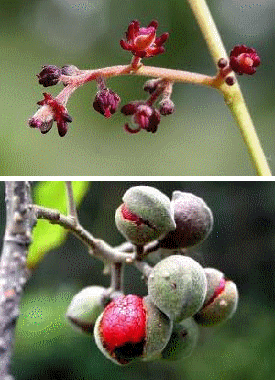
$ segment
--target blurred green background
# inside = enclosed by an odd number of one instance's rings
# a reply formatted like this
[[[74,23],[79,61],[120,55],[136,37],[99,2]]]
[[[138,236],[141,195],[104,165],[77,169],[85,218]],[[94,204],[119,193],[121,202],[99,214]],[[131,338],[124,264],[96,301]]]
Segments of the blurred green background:
[[[215,328],[201,328],[199,342],[191,357],[174,363],[161,362],[145,363],[137,363],[121,368],[110,361],[96,348],[93,338],[76,333],[67,323],[65,316],[66,310],[73,296],[85,286],[99,284],[109,287],[109,277],[102,274],[103,265],[89,255],[83,245],[71,235],[63,247],[47,254],[29,281],[22,299],[16,333],[15,352],[12,365],[16,380],[57,380],[61,379],[134,380],[248,380],[274,379],[275,363],[274,355],[275,339],[274,301],[275,269],[275,182],[169,182],[92,182],[90,189],[79,211],[79,215],[82,225],[96,236],[102,238],[114,246],[123,242],[122,236],[117,232],[114,222],[114,214],[125,191],[132,185],[145,184],[156,187],[170,197],[175,189],[190,192],[203,198],[214,213],[214,228],[212,233],[203,244],[191,253],[204,267],[214,267],[222,271],[237,284],[240,295],[240,302],[235,316],[225,324]],[[127,266],[125,283],[126,293],[146,294],[146,289],[137,270]],[[0,188],[1,206],[4,210],[4,185],[1,181]],[[1,237],[4,233],[4,215],[1,215]]]
[[[27,126],[27,121],[37,109],[36,102],[43,98],[42,94],[45,90],[55,95],[61,90],[61,86],[46,89],[38,84],[36,75],[44,64],[66,65],[73,64],[82,69],[96,68],[128,63],[132,55],[120,48],[119,41],[123,37],[130,21],[137,19],[145,26],[153,19],[159,20],[159,34],[166,31],[170,32],[170,37],[166,44],[166,54],[146,60],[144,64],[199,72],[213,76],[216,70],[198,26],[186,1],[180,0],[121,1],[117,0],[99,0],[83,2],[64,0],[1,0],[0,15],[0,57],[1,159],[0,175],[255,175],[254,171],[239,131],[220,94],[213,90],[191,85],[175,84],[172,98],[176,105],[176,113],[163,119],[156,134],[144,132],[137,135],[127,135],[122,128],[127,118],[119,112],[108,120],[93,110],[92,104],[96,91],[95,83],[90,83],[79,89],[69,100],[68,112],[74,119],[65,138],[59,138],[55,125],[48,134],[43,135]],[[256,3],[249,0],[210,0],[209,5],[228,51],[236,44],[243,43],[258,50],[262,59],[262,65],[255,76],[238,78],[266,155],[270,161],[271,168],[275,173],[274,146],[274,90],[272,84],[275,75],[274,58],[275,44],[274,23],[275,3],[269,0],[260,0]],[[146,95],[142,89],[146,77],[122,77],[108,80],[108,85],[121,96],[123,105],[132,100],[144,99]]]

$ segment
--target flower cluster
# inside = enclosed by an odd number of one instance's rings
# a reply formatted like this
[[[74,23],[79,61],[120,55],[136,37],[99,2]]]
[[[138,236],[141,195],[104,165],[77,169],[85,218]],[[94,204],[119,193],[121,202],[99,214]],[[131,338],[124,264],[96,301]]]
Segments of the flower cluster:
[[[260,65],[261,61],[259,56],[254,48],[250,48],[244,45],[236,45],[232,50],[230,54],[229,63],[226,59],[222,58],[218,61],[218,66],[220,70],[219,72],[219,76],[222,77],[229,86],[234,85],[235,81],[233,77],[229,75],[232,71],[239,75],[245,74],[252,75],[256,72],[256,68]]]
[[[43,65],[41,72],[37,75],[39,83],[45,87],[56,85],[62,82],[65,87],[56,98],[44,92],[44,99],[37,103],[40,107],[33,117],[29,119],[29,126],[38,129],[44,134],[51,129],[54,121],[56,121],[59,134],[62,138],[67,133],[68,125],[72,120],[66,109],[66,104],[70,96],[76,88],[92,80],[96,80],[98,89],[92,104],[94,109],[106,118],[110,118],[119,108],[121,99],[116,93],[106,86],[106,77],[118,75],[118,71],[122,66],[114,66],[112,72],[105,73],[105,69],[93,70],[80,70],[72,65],[66,65],[61,68],[54,65]],[[144,130],[155,134],[157,130],[162,116],[171,115],[175,110],[174,104],[170,98],[172,94],[173,81],[161,77],[149,80],[144,84],[144,89],[149,95],[148,99],[132,101],[122,107],[121,112],[126,116],[131,116],[131,123],[125,123],[124,128],[127,133],[134,134]],[[120,44],[123,49],[131,52],[133,56],[129,66],[121,70],[121,74],[135,73],[141,66],[141,59],[155,56],[164,53],[164,44],[169,37],[169,33],[164,33],[157,37],[156,33],[158,26],[158,22],[154,20],[149,23],[147,27],[141,27],[137,20],[133,20],[128,26],[125,39],[121,40]],[[255,49],[240,45],[236,45],[231,52],[229,62],[222,57],[218,63],[219,70],[217,76],[210,79],[217,83],[224,82],[231,86],[235,83],[235,77],[228,75],[233,71],[240,75],[244,74],[253,75],[260,63],[260,59]],[[158,106],[154,105],[158,100]]]
[[[131,121],[134,128],[130,127],[129,123],[126,123],[124,127],[125,131],[131,134],[137,133],[143,129],[149,132],[155,133],[156,132],[162,116],[166,116],[174,113],[175,109],[174,104],[170,98],[172,91],[172,83],[164,80],[160,80],[150,80],[146,82],[144,86],[144,90],[150,94],[149,98],[145,101],[134,101],[127,104],[122,107],[121,110],[122,113],[127,116],[132,116]],[[155,108],[154,104],[159,98],[163,98],[159,103],[159,108]]]

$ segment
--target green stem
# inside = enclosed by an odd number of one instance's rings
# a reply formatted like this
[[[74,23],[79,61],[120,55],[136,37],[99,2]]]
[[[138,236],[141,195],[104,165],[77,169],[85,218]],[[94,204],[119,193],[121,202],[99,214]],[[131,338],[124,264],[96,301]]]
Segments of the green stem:
[[[236,81],[236,84],[230,87],[223,83],[219,88],[223,94],[225,101],[232,113],[240,130],[252,161],[259,176],[270,176],[272,175],[262,148],[254,126],[246,105],[240,88]],[[220,58],[228,58],[226,51],[214,21],[205,0],[188,0],[188,1],[193,12],[201,29],[215,64],[215,66]]]

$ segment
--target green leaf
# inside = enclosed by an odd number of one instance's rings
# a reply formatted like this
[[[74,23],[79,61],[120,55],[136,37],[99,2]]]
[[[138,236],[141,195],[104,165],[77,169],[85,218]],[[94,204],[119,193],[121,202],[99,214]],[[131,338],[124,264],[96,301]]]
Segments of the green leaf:
[[[60,226],[51,224],[48,220],[43,220],[39,219],[33,233],[33,241],[31,245],[27,259],[27,265],[29,268],[33,268],[37,266],[47,252],[60,246],[66,239],[68,232],[67,230]],[[65,182],[55,181],[47,181],[41,182],[36,186],[34,193],[34,203],[38,205],[57,210],[66,215],[67,211],[67,200]],[[79,206],[88,190],[89,182],[83,181],[72,181],[74,198],[77,206]]]

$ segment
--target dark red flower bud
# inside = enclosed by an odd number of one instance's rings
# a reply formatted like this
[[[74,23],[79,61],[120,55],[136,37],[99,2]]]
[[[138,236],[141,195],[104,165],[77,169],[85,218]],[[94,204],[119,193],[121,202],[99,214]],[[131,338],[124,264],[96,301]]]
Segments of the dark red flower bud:
[[[160,37],[156,38],[156,30],[158,26],[158,22],[154,20],[146,27],[141,28],[139,23],[136,19],[129,24],[128,29],[126,33],[126,41],[121,39],[120,44],[123,49],[131,51],[133,55],[142,58],[147,57],[151,57],[160,54],[164,52],[164,47],[162,46],[168,38],[169,34],[167,33],[162,34]]]
[[[220,58],[217,64],[219,68],[223,69],[224,68],[227,66],[228,62],[225,58]]]
[[[93,106],[96,111],[102,114],[107,118],[111,117],[116,111],[119,106],[120,102],[120,97],[116,93],[111,90],[107,88],[106,88],[97,92],[95,99],[93,103]]]
[[[174,113],[175,109],[175,106],[172,100],[170,99],[163,99],[159,104],[160,108],[159,109],[160,114],[165,116]]]
[[[235,79],[233,77],[229,76],[225,79],[225,81],[227,84],[227,85],[231,86],[235,83]]]
[[[259,56],[254,48],[249,48],[244,45],[238,45],[233,48],[233,49],[230,54],[230,66],[234,72],[235,72],[240,75],[244,73],[250,75],[254,74],[256,72],[256,68],[260,65],[261,61]]]
[[[59,81],[59,79],[61,75],[61,69],[58,67],[54,65],[46,65],[41,67],[43,67],[43,69],[37,76],[39,80],[39,84],[41,84],[45,87],[56,85]]]

